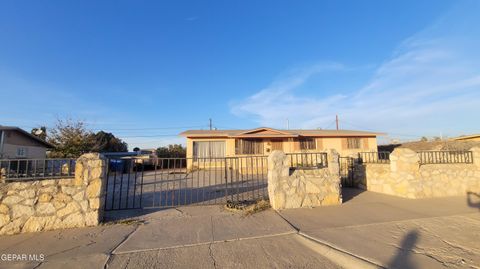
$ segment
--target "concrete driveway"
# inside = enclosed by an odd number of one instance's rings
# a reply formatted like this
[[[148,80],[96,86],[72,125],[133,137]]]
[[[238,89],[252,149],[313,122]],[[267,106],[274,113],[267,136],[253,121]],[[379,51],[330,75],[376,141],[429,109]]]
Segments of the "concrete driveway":
[[[390,268],[478,268],[480,264],[480,210],[478,201],[468,200],[466,196],[458,197],[423,199],[414,200],[401,198],[353,189],[344,189],[345,202],[343,205],[310,209],[295,209],[281,211],[281,215],[296,227],[303,234],[325,244],[382,267]]]

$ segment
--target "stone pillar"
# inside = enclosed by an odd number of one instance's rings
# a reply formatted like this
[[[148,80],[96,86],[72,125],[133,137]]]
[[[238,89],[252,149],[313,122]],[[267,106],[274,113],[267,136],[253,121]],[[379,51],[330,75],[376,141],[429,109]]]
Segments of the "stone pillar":
[[[270,203],[273,209],[277,209],[282,207],[285,203],[286,197],[284,192],[280,191],[282,187],[280,181],[284,178],[289,177],[289,164],[287,156],[283,151],[275,150],[268,156],[268,190]]]
[[[390,173],[389,182],[383,186],[384,188],[384,192],[388,194],[393,193],[397,195],[402,197],[413,198],[417,198],[417,192],[415,188],[413,188],[413,183],[418,181],[420,178],[420,159],[418,154],[414,151],[410,149],[406,148],[396,148],[390,155]],[[385,190],[386,187],[389,190]]]
[[[88,210],[85,214],[85,218],[86,226],[92,226],[97,225],[102,221],[104,209],[106,187],[106,160],[97,153],[88,153],[78,157],[75,168],[75,177],[74,184],[77,186],[83,186],[85,189],[85,197],[88,201]]]
[[[405,148],[396,148],[390,155],[390,168],[393,173],[398,173],[400,172],[410,174],[414,174],[418,173],[420,164],[420,159],[417,153],[411,149]]]
[[[340,174],[339,154],[335,149],[328,149],[327,152],[327,156],[328,168],[331,175],[339,176]]]
[[[473,161],[474,165],[478,167],[480,170],[480,147],[474,147],[469,150],[472,151],[473,157]]]

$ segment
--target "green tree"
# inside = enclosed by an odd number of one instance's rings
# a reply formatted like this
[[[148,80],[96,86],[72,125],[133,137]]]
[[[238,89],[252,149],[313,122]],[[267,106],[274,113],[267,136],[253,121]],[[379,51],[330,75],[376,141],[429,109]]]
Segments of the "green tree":
[[[90,150],[94,152],[124,152],[128,151],[128,147],[127,143],[126,143],[119,138],[115,137],[112,133],[104,132],[105,131],[100,131],[95,134],[92,134],[90,140],[91,138],[92,143],[91,148]]]
[[[184,147],[180,144],[170,144],[170,145],[157,148],[157,156],[159,157],[170,158],[179,157],[179,158],[187,156],[186,155],[186,148]]]

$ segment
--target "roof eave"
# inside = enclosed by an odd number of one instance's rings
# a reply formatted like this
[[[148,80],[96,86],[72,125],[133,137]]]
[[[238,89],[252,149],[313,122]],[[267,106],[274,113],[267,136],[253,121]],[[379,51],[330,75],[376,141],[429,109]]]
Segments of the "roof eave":
[[[34,140],[42,144],[47,148],[51,149],[55,148],[55,146],[48,142],[32,134],[31,134],[24,130],[18,127],[11,127],[7,128],[4,128],[4,130],[12,130],[17,131]]]

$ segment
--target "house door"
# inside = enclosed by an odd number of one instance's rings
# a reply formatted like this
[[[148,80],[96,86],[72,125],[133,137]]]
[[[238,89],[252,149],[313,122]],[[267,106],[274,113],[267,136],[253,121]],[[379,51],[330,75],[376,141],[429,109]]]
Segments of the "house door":
[[[283,152],[283,141],[279,139],[272,139],[267,142],[266,151],[267,156],[270,152],[271,152],[275,150],[282,150]]]

